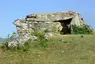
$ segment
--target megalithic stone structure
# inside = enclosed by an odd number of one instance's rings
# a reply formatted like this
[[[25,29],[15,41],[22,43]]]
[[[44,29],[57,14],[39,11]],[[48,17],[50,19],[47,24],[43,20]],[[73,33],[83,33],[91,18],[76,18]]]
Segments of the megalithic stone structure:
[[[15,20],[14,24],[16,25],[17,29],[19,35],[25,35],[23,34],[34,32],[36,30],[40,30],[41,32],[41,30],[45,31],[46,30],[52,32],[56,32],[60,31],[58,32],[62,31],[66,33],[64,34],[70,34],[71,32],[71,25],[73,25],[80,26],[85,24],[83,19],[80,15],[79,13],[72,11],[68,11],[64,12],[60,12],[50,13],[46,13],[32,14],[25,16],[27,17],[23,19],[19,19]]]
[[[16,26],[17,30],[17,32],[19,36],[16,40],[9,42],[9,46],[13,45],[16,46],[18,44],[22,44],[20,45],[25,44],[23,43],[29,39],[32,39],[33,40],[38,38],[32,34],[36,32],[34,31],[42,31],[43,33],[43,30],[46,34],[45,35],[46,39],[49,37],[53,36],[53,33],[59,33],[59,35],[62,31],[64,34],[72,34],[72,29],[73,31],[72,25],[76,25],[76,26],[80,27],[84,25],[85,25],[85,23],[83,19],[80,14],[74,11],[65,11],[67,12],[62,12],[48,13],[44,13],[32,14],[28,15],[23,19],[18,19],[14,21],[14,25]]]

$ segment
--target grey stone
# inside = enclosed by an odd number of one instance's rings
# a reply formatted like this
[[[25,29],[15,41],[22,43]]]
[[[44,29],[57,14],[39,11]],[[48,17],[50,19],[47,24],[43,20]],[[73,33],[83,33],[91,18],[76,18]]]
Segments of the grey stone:
[[[55,36],[51,33],[46,33],[45,35],[45,39],[47,39],[53,36]]]
[[[36,36],[28,35],[30,34],[26,34],[22,36],[20,36],[18,37],[9,42],[8,41],[8,46],[12,46],[23,45],[27,40],[31,39],[32,40],[36,40],[38,38]]]
[[[35,36],[33,36],[33,33],[36,31],[44,31],[45,33],[45,35],[46,39],[47,39],[52,36],[54,35],[51,33],[58,33],[58,34],[62,32],[65,34],[71,34],[71,32],[73,29],[72,30],[72,25],[75,25],[80,27],[81,26],[86,24],[80,14],[74,11],[66,11],[64,12],[60,12],[50,13],[46,13],[32,14],[26,16],[26,18],[22,19],[18,19],[14,21],[15,26],[16,24],[18,35],[20,36],[16,39],[18,40],[14,40],[9,43],[9,47],[11,44],[15,46],[17,44],[19,44],[16,42],[20,42],[18,43],[21,44],[25,44],[23,43],[29,39],[30,39],[34,40],[38,38]]]
[[[8,47],[13,46],[17,46],[18,44],[18,43],[15,39],[14,41],[8,42]]]

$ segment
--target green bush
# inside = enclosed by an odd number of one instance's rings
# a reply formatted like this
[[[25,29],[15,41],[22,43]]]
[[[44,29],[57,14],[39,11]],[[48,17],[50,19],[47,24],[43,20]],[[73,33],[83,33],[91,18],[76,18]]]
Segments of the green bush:
[[[47,42],[49,41],[45,39],[45,32],[37,32],[37,31],[33,34],[39,38],[37,40],[43,48],[47,48],[48,46]]]
[[[74,25],[72,25],[72,34],[92,34],[93,33],[93,29],[91,28],[87,25],[81,26],[81,27]]]

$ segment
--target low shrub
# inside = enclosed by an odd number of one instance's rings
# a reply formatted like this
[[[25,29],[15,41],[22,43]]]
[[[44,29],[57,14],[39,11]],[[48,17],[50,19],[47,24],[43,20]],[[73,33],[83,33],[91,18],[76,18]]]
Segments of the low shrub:
[[[33,34],[38,37],[37,41],[40,43],[41,47],[45,48],[49,47],[48,46],[47,42],[49,41],[45,38],[45,32],[37,32],[37,31]]]
[[[91,28],[87,25],[81,26],[81,27],[74,25],[72,25],[72,34],[92,34],[93,33],[93,29]]]

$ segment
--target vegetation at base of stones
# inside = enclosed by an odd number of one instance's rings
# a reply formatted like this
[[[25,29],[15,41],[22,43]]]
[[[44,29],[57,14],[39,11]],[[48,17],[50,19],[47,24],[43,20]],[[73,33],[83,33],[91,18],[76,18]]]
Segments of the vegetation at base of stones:
[[[14,49],[18,48],[18,45],[17,47],[13,47],[15,46],[8,47],[8,42],[14,40],[16,37],[16,33],[14,32],[10,35],[9,33],[7,39],[3,44],[2,42],[3,45],[1,47],[2,49],[7,50],[11,49],[12,50],[16,50]]]
[[[95,57],[94,58],[95,54],[95,34],[91,35],[69,35],[63,36],[59,35],[61,36],[56,36],[51,40],[48,42],[48,46],[47,50],[44,50],[40,47],[39,42],[36,41],[31,43],[31,48],[28,49],[30,50],[25,52],[20,50],[21,51],[17,50],[19,51],[12,51],[8,50],[4,52],[3,53],[1,49],[0,52],[0,64],[94,64],[95,60],[94,61]],[[85,38],[81,38],[81,36],[83,37]]]
[[[34,35],[38,37],[37,41],[38,41],[41,46],[41,47],[45,48],[49,47],[48,46],[47,42],[50,40],[47,40],[45,36],[45,32],[41,31],[36,31],[35,30]]]
[[[5,50],[18,51],[16,50],[28,51],[29,50],[31,46],[30,47],[31,43],[36,42],[38,42],[41,48],[42,47],[44,49],[45,49],[49,46],[48,45],[47,43],[51,41],[45,38],[45,32],[40,31],[42,32],[39,31],[36,31],[32,34],[35,34],[33,35],[38,37],[38,39],[33,41],[32,39],[27,40],[24,44],[25,45],[19,45],[19,44],[16,46],[9,46],[8,48],[8,42],[12,40],[13,40],[14,36],[13,37],[14,33],[9,37],[9,36],[8,34],[8,38],[5,43],[4,42],[1,48],[3,48]]]
[[[31,42],[30,39],[23,44],[25,45],[19,45],[19,44],[16,46],[8,46],[8,41],[9,43],[8,39],[4,44],[3,42],[1,48],[4,50],[16,51],[20,50],[24,51],[28,51],[30,46],[29,46]]]
[[[19,44],[16,46],[12,46],[8,47],[8,42],[14,39],[16,40],[15,37],[16,39],[16,35],[14,32],[11,36],[9,35],[8,34],[8,39],[6,41],[3,45],[2,47],[3,49],[12,50],[14,51],[19,50],[28,51],[29,50],[31,46],[30,47],[31,43],[35,42],[31,39],[27,40],[24,44],[25,45],[19,45]],[[38,45],[44,49],[47,49],[48,47],[48,43],[50,43],[51,42],[52,44],[52,40],[48,39],[46,39],[45,34],[47,34],[43,31],[36,31],[31,34],[32,35],[39,37],[36,39],[38,40],[34,40],[40,44]],[[88,25],[81,26],[83,27],[78,27],[75,25],[72,26],[73,29],[72,34],[92,34],[93,33],[93,29],[91,27],[90,29]],[[66,43],[65,41],[64,43]]]
[[[72,25],[72,34],[93,34],[93,29],[87,25],[81,26],[81,27],[74,25]]]

